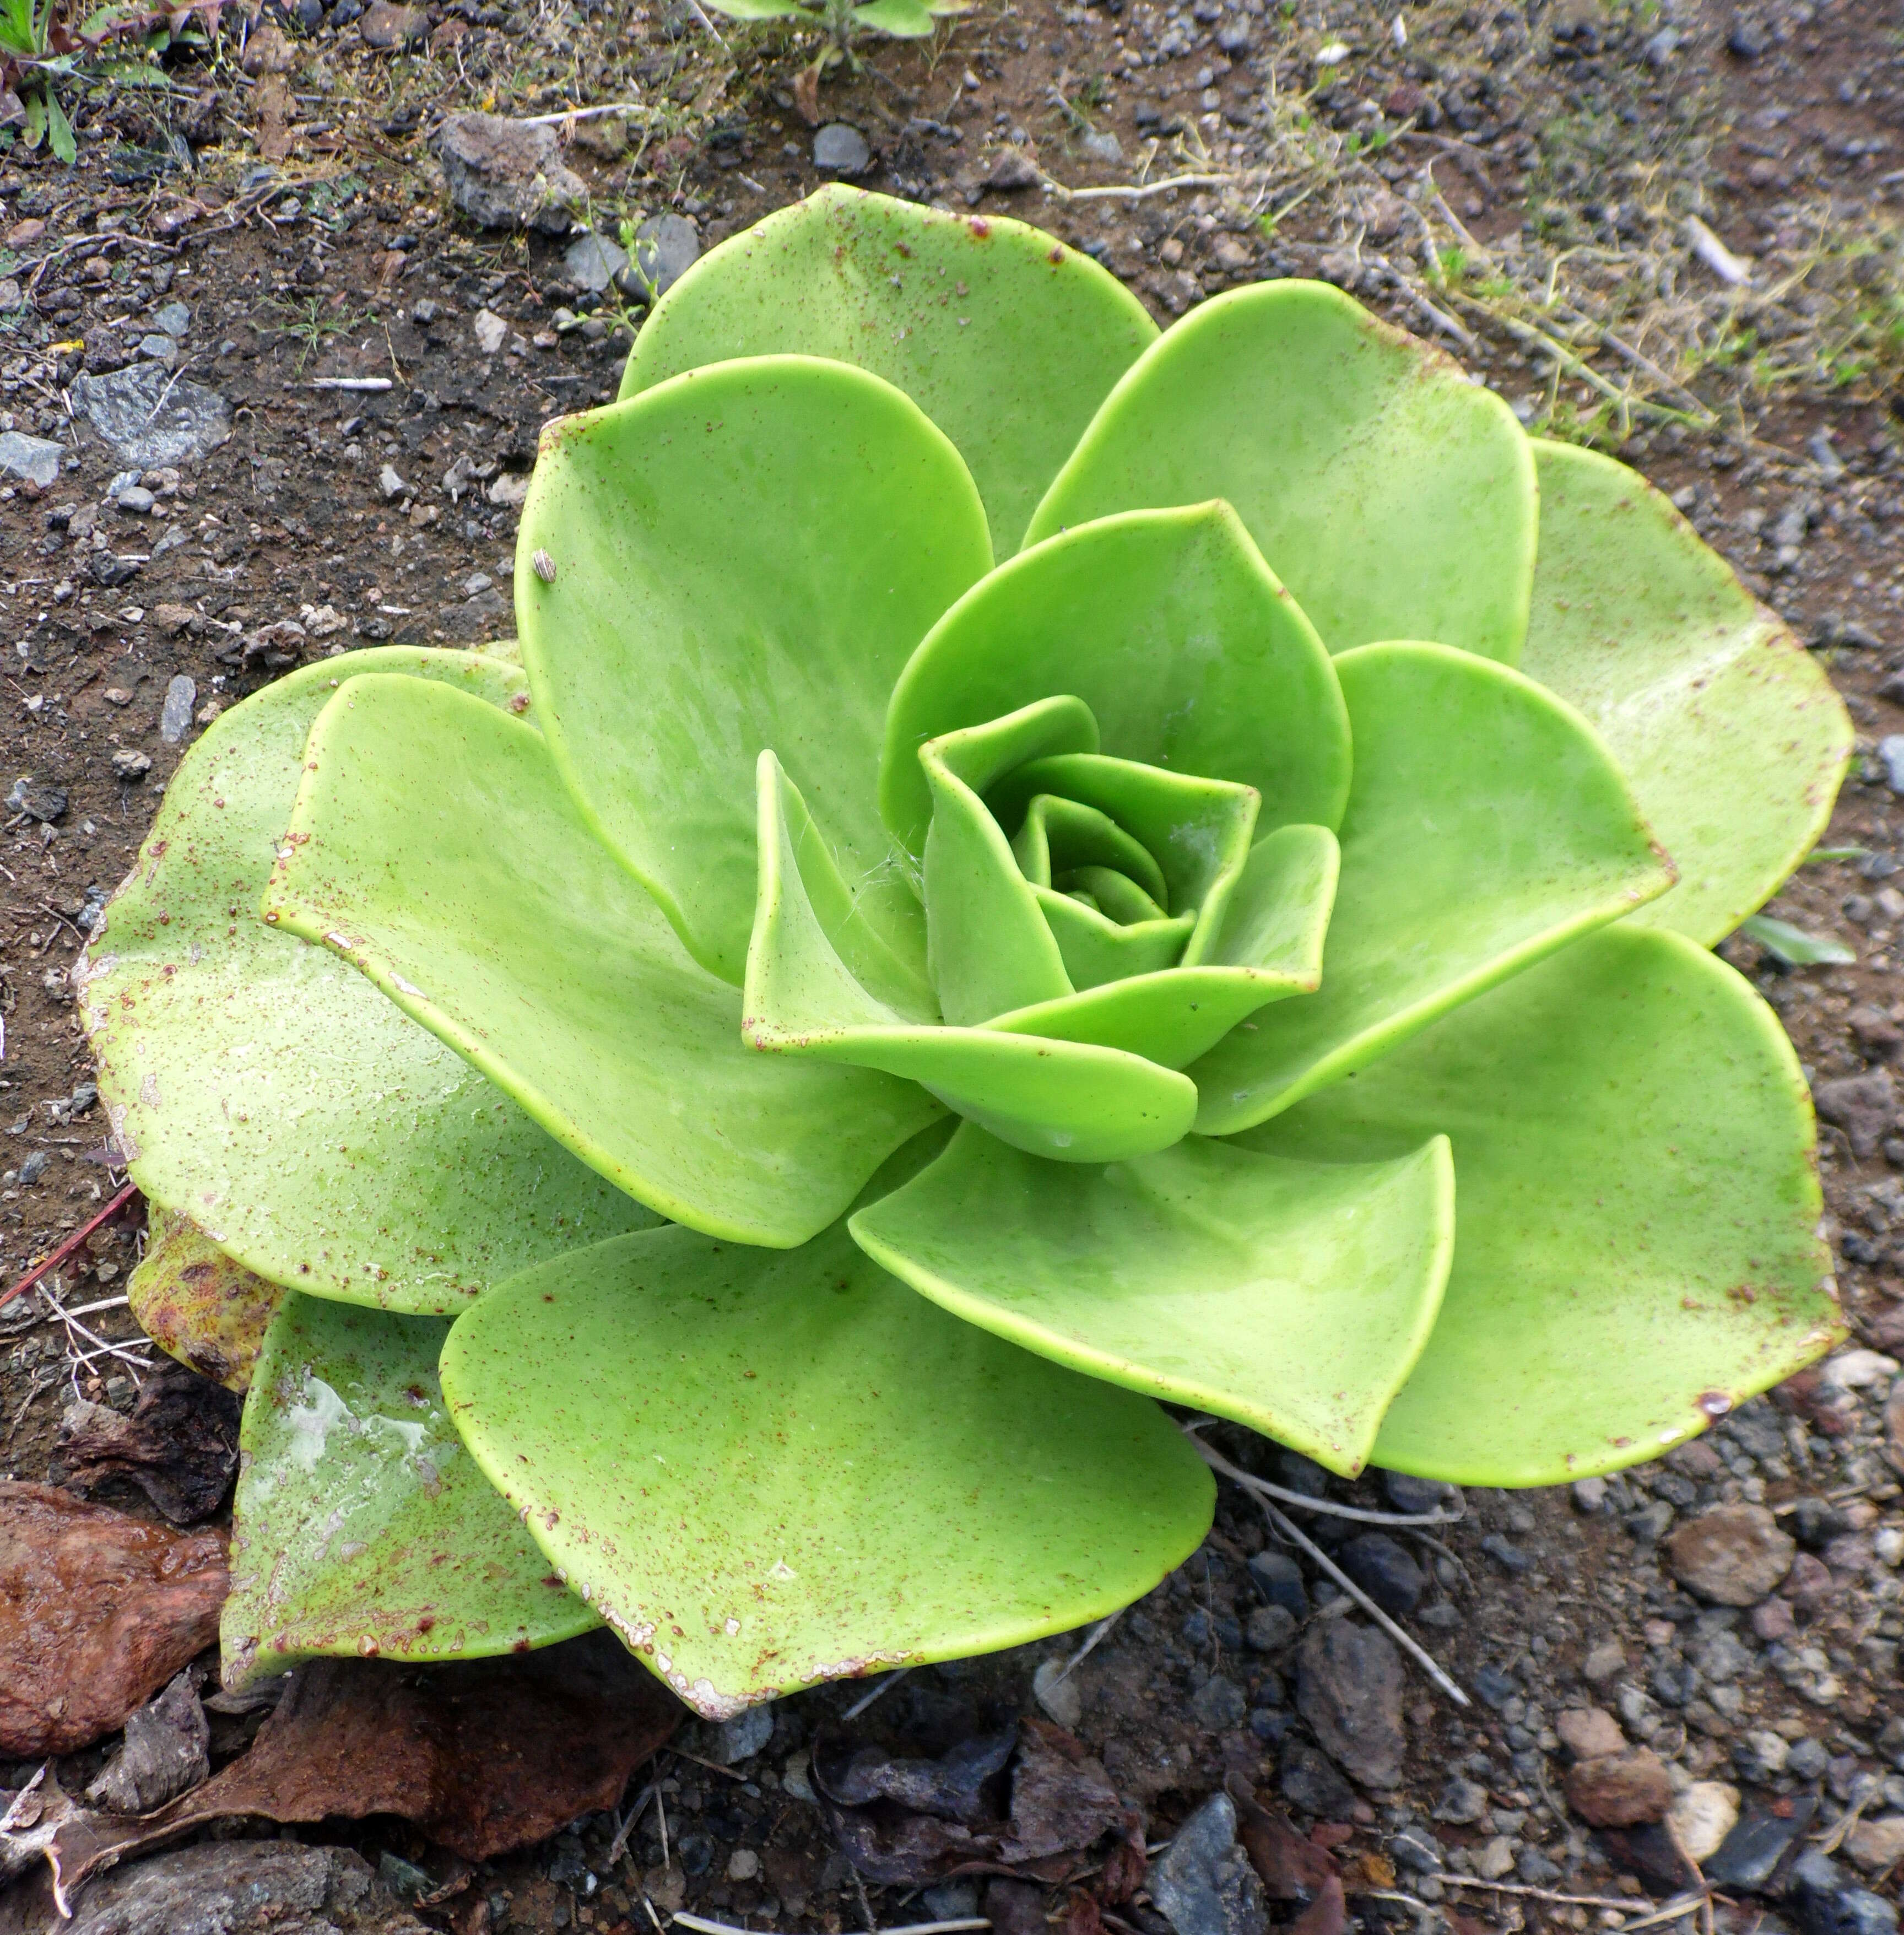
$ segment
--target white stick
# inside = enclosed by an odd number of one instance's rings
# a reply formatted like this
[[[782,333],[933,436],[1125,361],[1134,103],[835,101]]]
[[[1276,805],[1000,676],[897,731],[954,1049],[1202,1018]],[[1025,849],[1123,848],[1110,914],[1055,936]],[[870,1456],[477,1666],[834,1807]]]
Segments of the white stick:
[[[1686,217],[1683,229],[1691,250],[1724,282],[1734,287],[1746,285],[1751,281],[1751,265],[1732,252],[1710,228],[1695,215]]]

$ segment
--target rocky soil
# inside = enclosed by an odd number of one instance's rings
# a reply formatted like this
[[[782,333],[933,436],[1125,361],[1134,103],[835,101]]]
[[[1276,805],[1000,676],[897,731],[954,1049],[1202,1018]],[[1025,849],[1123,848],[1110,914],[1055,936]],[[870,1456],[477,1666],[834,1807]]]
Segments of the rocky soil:
[[[119,1184],[74,1019],[69,970],[184,748],[220,709],[290,666],[366,640],[505,638],[514,519],[542,422],[610,397],[645,296],[706,247],[826,178],[1041,222],[1108,264],[1164,319],[1233,283],[1287,273],[1325,276],[1458,355],[1534,427],[1598,442],[1644,469],[1829,663],[1860,726],[1860,758],[1828,841],[1769,910],[1846,958],[1797,965],[1740,936],[1725,946],[1784,1017],[1813,1082],[1848,1339],[1836,1356],[1652,1466],[1555,1493],[1440,1495],[1380,1474],[1346,1487],[1272,1446],[1218,1434],[1240,1465],[1311,1503],[1284,1509],[1316,1549],[1291,1548],[1233,1484],[1205,1547],[1056,1680],[1084,1636],[866,1687],[831,1687],[678,1739],[629,1797],[533,1852],[472,1867],[391,1819],[279,1843],[212,1842],[127,1868],[80,1902],[82,1928],[656,1928],[680,1910],[754,1929],[868,1929],[979,1915],[1019,1935],[1058,1919],[1069,1935],[1260,1935],[1266,1926],[1643,1927],[1887,1935],[1904,1870],[1904,35],[1890,0],[1523,0],[979,5],[920,47],[869,43],[863,68],[816,71],[816,36],[703,17],[695,5],[298,4],[167,53],[172,89],[74,95],[80,164],[0,152],[0,571],[8,820],[0,838],[0,1274],[9,1281],[113,1199]],[[859,1830],[814,1785],[829,1737],[922,1757],[1043,1713],[1082,1740],[1154,1853],[1146,1877],[864,1882],[841,1853]],[[151,1360],[116,1297],[143,1238],[136,1205],[94,1233],[47,1288],[0,1312],[0,1475],[46,1478],[60,1416],[76,1398],[129,1411]],[[1439,1685],[1336,1582],[1339,1572],[1439,1663]],[[0,1897],[0,1930],[47,1925],[40,1882]],[[1385,1513],[1462,1511],[1454,1523],[1374,1527],[1324,1503]],[[216,1715],[207,1764],[237,1752],[258,1718]],[[69,1793],[94,1778],[111,1740],[59,1761]],[[473,110],[536,125],[503,134],[445,121]]]

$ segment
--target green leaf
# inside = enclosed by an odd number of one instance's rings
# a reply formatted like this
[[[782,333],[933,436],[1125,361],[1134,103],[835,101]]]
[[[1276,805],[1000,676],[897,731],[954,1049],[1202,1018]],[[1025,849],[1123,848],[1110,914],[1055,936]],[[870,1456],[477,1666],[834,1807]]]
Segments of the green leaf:
[[[231,1592],[220,1615],[220,1641],[228,1686],[249,1685],[312,1656],[368,1656],[412,1662],[490,1656],[569,1639],[601,1623],[596,1614],[551,1577],[542,1553],[465,1449],[443,1406],[436,1366],[450,1325],[444,1320],[361,1309],[289,1293],[267,1333],[241,1426],[242,1470],[234,1503]]]
[[[1396,637],[1432,639],[1513,664],[1525,635],[1535,545],[1534,469],[1527,441],[1504,402],[1470,383],[1452,360],[1377,319],[1347,296],[1324,284],[1285,279],[1230,291],[1196,308],[1148,350],[1109,397],[1031,520],[1027,543],[1116,511],[1223,498],[1233,505],[1261,551],[1332,651]]]
[[[1786,967],[1853,964],[1857,959],[1854,950],[1834,938],[1812,934],[1791,923],[1767,916],[1755,914],[1740,922],[1738,930],[1759,944]]]
[[[1041,1355],[1118,1384],[1238,1420],[1347,1475],[1362,1468],[1383,1414],[1419,1356],[1433,1326],[1455,1244],[1454,1173],[1446,1139],[1433,1134],[1410,1153],[1371,1163],[1321,1163],[1267,1156],[1196,1136],[1169,1150],[1100,1168],[1043,1163],[965,1126],[943,1155],[904,1188],[854,1214],[852,1234],[876,1262],[958,1316]]]
[[[70,168],[77,161],[77,147],[75,134],[54,92],[49,88],[44,91],[47,134],[50,150],[60,163]]]
[[[790,17],[805,20],[814,17],[813,11],[801,7],[794,0],[708,0],[708,4],[723,16],[744,21]]]
[[[883,1070],[920,1084],[939,1100],[1014,1143],[1063,1161],[1095,1161],[1168,1146],[1185,1134],[1196,1112],[1196,1091],[1187,1079],[1140,1057],[1106,1047],[971,1028],[933,1025],[890,980],[883,997],[864,983],[840,952],[856,940],[836,921],[841,898],[838,876],[795,789],[768,754],[762,754],[759,774],[760,873],[758,913],[744,1002],[745,1039],[765,1053]]]
[[[908,657],[941,611],[990,567],[984,513],[957,452],[902,394],[861,370],[805,358],[779,356],[700,371],[617,406],[546,427],[517,546],[516,604],[524,657],[543,730],[590,825],[649,886],[695,958],[736,986],[742,979],[755,900],[755,765],[768,747],[798,783],[875,925],[903,925],[918,917],[910,891],[892,864],[877,801],[877,758],[888,694]]]
[[[621,385],[624,399],[705,364],[775,352],[798,352],[857,364],[904,389],[958,447],[983,498],[994,548],[1001,557],[1015,549],[1033,507],[1115,382],[1157,334],[1141,306],[1108,272],[1044,232],[998,216],[962,217],[831,184],[711,250],[668,291],[638,335]]]
[[[267,895],[267,919],[341,954],[590,1167],[660,1213],[737,1242],[785,1245],[803,1242],[839,1215],[880,1162],[937,1113],[919,1091],[865,1073],[753,1053],[742,1043],[738,995],[689,960],[640,885],[590,834],[539,733],[499,711],[444,687],[373,676],[347,684],[312,727],[303,781]]]
[[[23,102],[25,116],[22,138],[24,146],[29,151],[37,149],[46,136],[47,121],[47,107],[52,96],[44,89],[26,95]]]
[[[714,1718],[818,1680],[996,1650],[1076,1628],[1140,1596],[1196,1547],[1210,1523],[1214,1491],[1196,1456],[1155,1405],[1093,1378],[1077,1377],[948,1315],[877,1269],[837,1226],[799,1251],[763,1254],[669,1229],[602,1245],[505,1286],[452,1329],[441,1370],[456,1423],[481,1466],[566,1579],[696,1711]]]
[[[1347,714],[1332,665],[1313,629],[1268,567],[1229,506],[1207,503],[1186,509],[1121,515],[1080,527],[1021,554],[982,581],[939,620],[907,665],[892,696],[881,756],[880,801],[887,827],[913,855],[922,854],[931,798],[916,752],[927,740],[999,717],[1055,694],[1076,695],[1096,718],[1105,753],[1136,762],[1255,786],[1262,798],[1258,826],[1265,832],[1284,823],[1339,824],[1352,765]]]
[[[330,659],[290,673],[222,715],[184,755],[132,873],[108,907],[105,928],[89,948],[80,1011],[98,1061],[101,1093],[134,1177],[150,1200],[184,1212],[238,1263],[276,1283],[414,1313],[452,1312],[493,1280],[574,1245],[649,1224],[651,1215],[584,1167],[450,1051],[334,960],[260,922],[255,913],[297,795],[309,725],[345,678],[364,670],[447,683],[500,708],[528,698],[521,672],[476,654],[394,648]]]
[[[1341,877],[1325,945],[1321,988],[1313,997],[1266,1010],[1238,1028],[1189,1070],[1202,1096],[1197,1127],[1205,1134],[1229,1134],[1249,1126],[1376,1059],[1459,1004],[1662,892],[1670,879],[1619,771],[1592,728],[1537,684],[1505,667],[1440,645],[1403,643],[1366,647],[1337,659],[1356,747],[1353,786],[1341,830]]]
[[[1248,1147],[1327,1161],[1380,1160],[1441,1131],[1452,1137],[1459,1200],[1459,1242],[1441,1315],[1421,1360],[1385,1419],[1372,1455],[1382,1466],[1470,1485],[1550,1485],[1646,1460],[1816,1358],[1843,1333],[1816,1227],[1821,1210],[1806,1083],[1779,1022],[1733,971],[1680,937],[1622,925],[1592,936],[1455,1013],[1402,1050],[1249,1135]]]
[[[855,6],[852,17],[855,26],[868,27],[898,38],[923,38],[933,32],[934,21],[931,12],[919,0],[865,0],[865,3]]]
[[[1636,918],[1713,945],[1764,902],[1803,858],[1827,824],[1853,746],[1853,727],[1824,669],[1773,614],[1760,605],[1663,497],[1631,469],[1591,451],[1540,440],[1534,444],[1541,484],[1540,555],[1524,669],[1577,707],[1602,732],[1679,873],[1679,884]]]

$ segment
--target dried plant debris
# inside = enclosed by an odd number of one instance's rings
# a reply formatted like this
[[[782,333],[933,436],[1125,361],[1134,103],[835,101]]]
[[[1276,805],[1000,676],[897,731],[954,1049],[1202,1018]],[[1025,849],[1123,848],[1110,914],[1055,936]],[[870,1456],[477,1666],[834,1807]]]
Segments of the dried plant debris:
[[[151,1203],[148,1208],[149,1242],[145,1254],[128,1280],[127,1294],[131,1311],[145,1330],[167,1353],[198,1373],[240,1394],[249,1387],[252,1370],[271,1316],[285,1293],[234,1261],[187,1218]]]
[[[130,1417],[82,1399],[71,1404],[62,1419],[55,1454],[64,1470],[60,1481],[73,1489],[90,1490],[111,1477],[129,1478],[175,1525],[194,1523],[216,1512],[231,1487],[238,1463],[239,1401],[232,1393],[180,1365],[164,1365],[146,1381]]]
[[[0,1483],[0,1752],[22,1755],[71,1752],[109,1733],[216,1638],[219,1612],[228,1589],[225,1537],[213,1530],[183,1534],[88,1503],[47,1486]]]
[[[542,1840],[581,1815],[615,1804],[634,1768],[666,1742],[683,1712],[674,1698],[611,1637],[600,1632],[538,1653],[420,1671],[367,1660],[324,1661],[298,1669],[248,1752],[195,1790],[158,1810],[128,1821],[83,1810],[49,1783],[37,1820],[0,1839],[0,1873],[26,1854],[44,1854],[67,1898],[91,1876],[140,1849],[164,1844],[207,1823],[247,1816],[288,1824],[396,1814],[464,1860],[482,1861]]]
[[[1047,1722],[1027,1718],[1015,1726],[961,1742],[935,1759],[910,1758],[836,1740],[819,1742],[813,1755],[812,1785],[846,1857],[861,1876],[878,1882],[916,1885],[967,1872],[1003,1873],[1053,1883],[1086,1865],[1085,1854],[1109,1834],[1134,1832],[1137,1819],[1118,1795],[1100,1763],[1074,1737]]]

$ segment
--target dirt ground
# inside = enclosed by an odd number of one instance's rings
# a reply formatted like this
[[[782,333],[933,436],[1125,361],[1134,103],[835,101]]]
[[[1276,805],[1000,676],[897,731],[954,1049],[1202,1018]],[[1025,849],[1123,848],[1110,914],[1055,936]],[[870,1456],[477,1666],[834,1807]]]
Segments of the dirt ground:
[[[0,152],[0,426],[66,448],[56,482],[0,488],[6,825],[0,838],[0,1282],[10,1281],[109,1200],[118,1185],[67,979],[94,912],[127,870],[170,771],[204,723],[287,666],[360,641],[505,638],[515,510],[543,421],[609,399],[640,310],[574,287],[558,240],[474,230],[451,210],[428,137],[443,114],[472,107],[526,116],[618,102],[635,110],[562,130],[599,231],[674,213],[708,246],[818,184],[812,114],[864,136],[866,187],[1038,221],[1106,262],[1165,321],[1221,288],[1271,274],[1323,275],[1459,355],[1535,427],[1599,442],[1647,472],[1827,663],[1858,723],[1860,756],[1828,840],[1768,911],[1846,944],[1852,963],[1788,969],[1740,937],[1725,945],[1782,1015],[1815,1085],[1884,1067],[1904,1038],[1904,759],[1893,789],[1878,748],[1904,715],[1904,26],[1893,0],[1477,0],[979,4],[921,46],[869,43],[863,68],[806,80],[816,37],[702,17],[688,5],[432,5],[409,50],[373,48],[345,1],[289,20],[288,74],[247,74],[234,16],[216,46],[167,55],[174,90],[75,98],[80,163]],[[1568,1493],[1469,1494],[1465,1520],[1415,1548],[1426,1585],[1405,1624],[1474,1699],[1465,1710],[1411,1671],[1402,1786],[1350,1788],[1310,1748],[1287,1651],[1251,1644],[1262,1521],[1230,1487],[1205,1549],[1123,1620],[1076,1672],[1077,1728],[1159,1844],[1233,1771],[1329,1832],[1365,1923],[1612,1926],[1607,1900],[1667,1901],[1686,1878],[1658,1837],[1594,1834],[1563,1798],[1562,1712],[1599,1706],[1660,1756],[1676,1792],[1720,1787],[1748,1817],[1852,1826],[1847,1874],[1894,1896],[1897,1873],[1857,1858],[1857,1826],[1904,1816],[1903,1407],[1885,1404],[1904,1345],[1904,1140],[1881,1135],[1862,1160],[1833,1128],[1821,1155],[1855,1363],[1845,1384],[1809,1374],[1652,1467]],[[641,1898],[756,1927],[837,1930],[971,1913],[974,1887],[858,1893],[806,1795],[804,1750],[865,1692],[846,1686],[781,1703],[771,1742],[729,1770],[711,1737],[663,1764],[667,1846],[651,1811],[611,1867],[609,1816],[480,1873],[434,1916],[463,1930],[646,1926]],[[145,355],[175,303],[177,370],[229,402],[229,440],[113,500],[120,463],[75,415],[74,385]],[[0,1474],[41,1479],[69,1399],[129,1405],[137,1366],[110,1354],[75,1366],[71,1334],[27,1303],[0,1316]],[[1737,1499],[1768,1505],[1805,1550],[1777,1599],[1723,1621],[1681,1589],[1661,1548],[1675,1518]],[[998,1659],[918,1671],[851,1723],[867,1739],[913,1745],[1034,1707],[1030,1680],[1057,1641]],[[112,1298],[140,1242],[137,1208],[97,1234],[56,1280],[69,1305]],[[1807,1922],[1800,1909],[1722,1887],[1717,1921],[1740,1932]],[[423,1842],[390,1822],[306,1837],[433,1865]],[[122,1309],[86,1318],[107,1343],[137,1334]],[[1168,1935],[1141,1897],[1118,1928]],[[1118,193],[1183,173],[1201,184],[1167,193]],[[1314,1516],[1313,1535],[1338,1546],[1356,1528]],[[94,1749],[62,1771],[70,1790],[99,1762]],[[1375,1477],[1335,1495],[1382,1505]],[[1258,1447],[1266,1475],[1309,1481]]]

